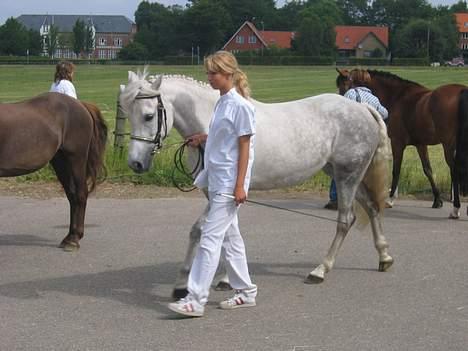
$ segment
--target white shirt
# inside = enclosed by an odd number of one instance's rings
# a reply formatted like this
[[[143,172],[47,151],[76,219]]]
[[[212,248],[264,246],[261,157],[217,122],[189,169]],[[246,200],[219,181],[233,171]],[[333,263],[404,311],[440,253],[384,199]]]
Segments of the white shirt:
[[[386,108],[382,106],[379,100],[376,96],[371,93],[371,90],[365,87],[355,87],[357,88],[352,88],[347,91],[344,95],[344,97],[348,98],[355,101],[368,104],[375,108],[381,115],[384,120],[388,118],[388,112]]]
[[[56,92],[68,95],[76,99],[77,99],[77,96],[75,88],[72,82],[68,80],[64,79],[57,82],[52,83],[52,84],[50,88],[50,92]]]
[[[248,100],[244,98],[233,88],[227,93],[221,96],[215,107],[214,114],[211,120],[207,139],[205,147],[204,162],[204,168],[196,178],[194,184],[200,188],[204,188],[208,187],[209,192],[227,193],[232,194],[236,185],[239,153],[239,137],[251,134],[250,143],[248,167],[244,181],[244,189],[247,193],[250,182],[251,171],[254,159],[255,129],[255,108]]]

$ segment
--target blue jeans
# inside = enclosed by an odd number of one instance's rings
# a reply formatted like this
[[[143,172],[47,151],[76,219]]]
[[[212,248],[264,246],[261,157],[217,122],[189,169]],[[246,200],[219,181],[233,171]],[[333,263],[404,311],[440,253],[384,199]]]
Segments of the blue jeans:
[[[336,202],[337,201],[337,197],[336,184],[334,180],[335,179],[332,179],[329,190],[329,200],[332,201]]]

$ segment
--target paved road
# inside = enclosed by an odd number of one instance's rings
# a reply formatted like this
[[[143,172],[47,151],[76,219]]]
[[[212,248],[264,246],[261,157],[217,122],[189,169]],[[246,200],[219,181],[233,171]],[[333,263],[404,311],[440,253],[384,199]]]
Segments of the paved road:
[[[396,263],[388,273],[377,273],[378,258],[373,246],[370,232],[351,231],[343,246],[335,268],[322,285],[304,285],[302,279],[323,257],[333,236],[334,223],[253,205],[244,206],[241,211],[241,227],[244,231],[253,278],[259,287],[258,306],[252,309],[222,312],[215,306],[227,293],[213,292],[204,318],[188,320],[175,317],[166,308],[176,273],[185,251],[189,227],[205,205],[202,198],[135,199],[131,200],[91,199],[88,208],[86,234],[79,253],[66,253],[56,247],[66,232],[68,211],[65,199],[41,200],[0,196],[0,350],[126,350],[288,350],[305,351],[328,350],[412,350],[468,350],[468,221],[466,215],[459,221],[447,221],[448,208],[432,210],[429,202],[403,201],[386,212],[384,227]],[[270,203],[333,218],[334,213],[321,209],[324,199],[277,200],[269,198]]]

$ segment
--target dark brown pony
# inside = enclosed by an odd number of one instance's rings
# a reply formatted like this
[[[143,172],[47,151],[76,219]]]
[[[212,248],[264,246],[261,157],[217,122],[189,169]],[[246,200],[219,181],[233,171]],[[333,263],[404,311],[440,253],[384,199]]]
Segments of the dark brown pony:
[[[390,194],[391,199],[393,197],[398,183],[404,150],[407,145],[415,145],[422,163],[423,170],[431,185],[434,197],[433,208],[439,208],[443,206],[439,191],[433,179],[432,170],[429,159],[427,145],[442,144],[444,151],[444,157],[450,169],[452,184],[454,208],[449,218],[459,218],[460,193],[465,196],[468,192],[468,87],[457,84],[444,85],[432,90],[412,81],[406,80],[387,72],[372,70],[368,70],[372,79],[369,87],[373,93],[389,111],[388,131],[391,141],[393,157],[393,176]],[[345,70],[338,70],[340,76],[347,77],[349,72]],[[346,84],[342,77],[340,81],[341,85]]]
[[[50,162],[59,180],[63,187],[70,205],[70,224],[68,234],[59,245],[66,250],[79,249],[79,240],[84,236],[84,222],[88,193],[94,190],[98,176],[104,169],[103,159],[107,137],[107,127],[99,109],[93,104],[82,102],[63,94],[55,93],[47,93],[19,103],[0,104],[0,177],[12,177],[27,174],[40,169]]]

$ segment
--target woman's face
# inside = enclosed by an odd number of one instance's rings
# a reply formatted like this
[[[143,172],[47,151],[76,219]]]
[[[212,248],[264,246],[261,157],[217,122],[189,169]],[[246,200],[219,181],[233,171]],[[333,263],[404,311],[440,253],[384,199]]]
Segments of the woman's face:
[[[232,75],[218,72],[207,71],[207,78],[209,83],[213,89],[219,90],[222,92],[221,93],[229,91],[232,87]]]

